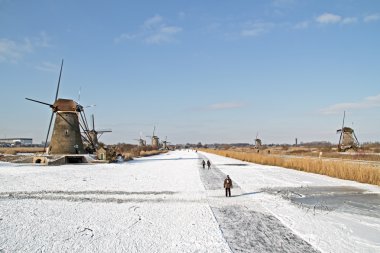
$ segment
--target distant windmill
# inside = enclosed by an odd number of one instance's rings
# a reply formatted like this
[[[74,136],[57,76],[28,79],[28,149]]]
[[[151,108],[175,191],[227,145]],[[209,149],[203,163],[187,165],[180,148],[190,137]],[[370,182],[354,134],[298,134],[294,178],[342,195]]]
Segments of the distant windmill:
[[[162,146],[164,150],[168,150],[169,148],[168,144],[169,144],[171,143],[167,141],[167,136],[166,136],[164,141],[162,141]]]
[[[256,149],[260,149],[262,145],[261,139],[258,138],[258,132],[255,139],[255,147]]]
[[[158,149],[159,147],[159,137],[155,135],[155,129],[156,127],[154,126],[153,132],[152,136],[145,136],[151,138],[151,144],[153,149]]]
[[[140,138],[138,139],[133,139],[139,142],[139,146],[142,147],[146,146],[146,141],[147,140],[143,139],[142,134],[140,131]]]
[[[87,125],[85,118],[83,105],[82,106],[73,100],[69,99],[64,99],[58,98],[63,65],[63,60],[62,60],[59,77],[54,103],[51,104],[28,98],[25,99],[35,102],[47,105],[52,109],[52,112],[45,142],[45,151],[47,145],[54,114],[56,115],[51,139],[48,151],[51,154],[84,154],[84,149],[82,139],[84,139],[90,142],[90,138],[86,131]],[[81,134],[80,128],[85,134],[83,137]]]
[[[352,149],[356,150],[360,146],[354,131],[352,128],[344,126],[345,118],[345,110],[344,113],[343,119],[342,128],[337,130],[336,132],[341,134],[340,135],[338,147],[338,151],[340,152],[344,152],[350,149]]]
[[[105,133],[112,132],[112,130],[110,129],[95,130],[95,121],[93,113],[91,116],[92,120],[92,129],[89,129],[87,130],[89,138],[89,143],[87,143],[87,150],[91,153],[95,152],[98,149],[99,143],[98,141],[101,136]]]

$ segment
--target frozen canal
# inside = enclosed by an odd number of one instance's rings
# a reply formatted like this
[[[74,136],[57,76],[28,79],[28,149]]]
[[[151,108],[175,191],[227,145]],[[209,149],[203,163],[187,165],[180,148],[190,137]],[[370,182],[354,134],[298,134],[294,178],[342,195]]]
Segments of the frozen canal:
[[[342,208],[310,210],[311,202],[300,204],[285,192],[302,187],[352,187],[372,196],[378,197],[379,187],[372,186],[279,168],[245,163],[232,159],[206,154],[184,151],[177,151],[162,155],[138,159],[127,163],[95,165],[68,165],[57,167],[22,165],[0,163],[0,252],[253,252],[380,252],[380,221],[378,216],[371,214],[371,202],[366,204],[366,212],[352,211]],[[223,181],[225,174],[230,175],[236,187],[232,189],[233,198],[224,198]],[[209,158],[213,165],[211,170],[202,170],[200,160]],[[307,192],[298,192],[299,196],[306,196]],[[373,207],[378,208],[376,200]]]

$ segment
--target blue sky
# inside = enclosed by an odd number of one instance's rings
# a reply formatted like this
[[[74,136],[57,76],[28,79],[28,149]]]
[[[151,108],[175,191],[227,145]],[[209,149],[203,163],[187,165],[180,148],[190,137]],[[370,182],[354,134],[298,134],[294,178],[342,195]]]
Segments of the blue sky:
[[[32,137],[37,144],[45,139],[51,109],[42,105],[26,101],[25,97],[53,103],[61,58],[65,59],[59,97],[77,99],[81,89],[80,102],[83,106],[97,104],[85,111],[87,115],[95,114],[97,128],[111,128],[113,132],[102,136],[101,141],[108,143],[126,142],[134,144],[141,133],[148,136],[156,125],[158,135],[175,143],[253,142],[257,132],[264,143],[293,143],[296,137],[301,141],[330,141],[336,143],[339,137],[335,132],[341,125],[344,110],[346,110],[346,125],[354,128],[359,141],[380,141],[380,1],[372,0],[312,1],[291,0],[189,1],[182,0],[148,1],[57,1],[20,1],[0,0],[0,137]]]

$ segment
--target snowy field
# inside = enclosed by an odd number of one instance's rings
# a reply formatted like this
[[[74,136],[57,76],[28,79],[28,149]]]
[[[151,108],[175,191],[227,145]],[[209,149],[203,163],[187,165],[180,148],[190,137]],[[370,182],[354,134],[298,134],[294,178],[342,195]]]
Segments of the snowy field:
[[[167,154],[116,164],[45,166],[0,163],[0,252],[227,252],[380,252],[380,219],[378,215],[372,215],[379,207],[376,202],[379,197],[380,187],[368,185],[285,169],[247,163],[210,154],[184,151],[175,151]],[[364,194],[370,194],[375,201],[364,206],[365,212],[360,207],[355,211],[340,205],[333,208],[321,208],[330,204],[299,204],[284,196],[285,189],[316,187],[356,187]],[[232,198],[224,198],[223,179],[227,173],[235,184]],[[202,159],[210,159],[213,165],[211,170],[202,170],[200,163]]]

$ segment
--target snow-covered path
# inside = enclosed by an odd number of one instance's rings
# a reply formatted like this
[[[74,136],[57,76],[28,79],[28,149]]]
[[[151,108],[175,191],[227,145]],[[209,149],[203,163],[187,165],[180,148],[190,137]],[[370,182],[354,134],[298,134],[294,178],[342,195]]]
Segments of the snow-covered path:
[[[297,235],[322,252],[380,252],[380,219],[377,212],[380,208],[380,187],[308,173],[287,169],[244,162],[238,160],[200,152],[225,174],[230,175],[231,179],[241,187],[241,191],[233,189],[232,194],[238,197],[227,200],[232,201],[239,200],[236,205],[265,214],[270,214],[274,216]],[[297,193],[296,189],[302,189],[302,193],[309,191],[316,194],[308,196],[300,196],[300,199],[311,199],[319,205],[311,206],[295,204],[291,202],[292,196],[284,198],[283,189],[294,189],[287,192],[288,194]],[[342,202],[341,205],[336,204],[331,208],[319,208],[329,205],[335,198],[337,203]],[[348,194],[338,194],[345,188]],[[328,196],[329,202],[324,202],[324,197]],[[357,202],[356,198],[361,198],[363,202]],[[346,198],[341,202],[342,195]],[[244,199],[249,195],[249,201]],[[277,192],[279,194],[267,194]],[[352,191],[356,195],[351,195]],[[324,193],[319,195],[320,191]]]
[[[380,252],[380,221],[378,217],[345,212],[341,210],[327,211],[319,210],[311,212],[267,190],[279,187],[322,186],[354,186],[369,192],[380,192],[378,187],[285,169],[246,163],[232,159],[213,155],[184,151],[177,151],[162,155],[139,159],[123,164],[69,165],[56,167],[0,163],[0,252],[223,252],[248,252],[252,249],[265,252],[313,252],[314,248],[323,252]],[[222,186],[224,174],[229,174],[234,182],[241,187],[232,189],[233,198],[225,198]],[[199,155],[205,155],[219,170],[201,171]],[[248,231],[257,231],[253,240]]]
[[[240,186],[234,181],[233,189],[234,195],[230,198],[223,197],[223,181],[227,176],[217,168],[214,164],[211,169],[204,169],[199,166],[199,170],[200,176],[208,192],[208,200],[210,205],[223,233],[233,252],[278,252],[307,253],[318,252],[312,246],[303,240],[282,224],[279,220],[266,210],[257,206],[251,196],[259,192],[242,193]],[[199,154],[201,160],[207,160],[206,154]]]

